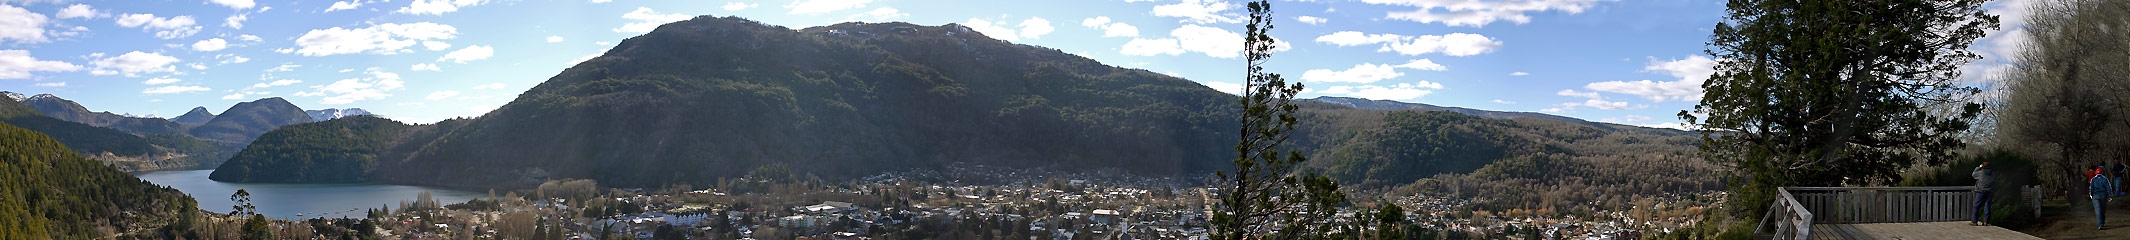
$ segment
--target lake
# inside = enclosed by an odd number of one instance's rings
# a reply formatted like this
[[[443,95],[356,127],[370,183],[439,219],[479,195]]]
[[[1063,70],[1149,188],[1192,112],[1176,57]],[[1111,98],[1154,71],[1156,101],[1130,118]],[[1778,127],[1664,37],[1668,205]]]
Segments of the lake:
[[[134,173],[136,177],[156,184],[175,188],[195,198],[200,208],[210,211],[225,213],[232,210],[233,202],[229,198],[237,189],[244,189],[251,195],[250,200],[260,214],[279,219],[298,219],[299,214],[304,218],[329,217],[364,218],[368,209],[388,206],[396,209],[402,200],[411,202],[423,191],[429,191],[433,197],[443,204],[459,203],[474,199],[487,197],[487,193],[480,193],[414,186],[379,184],[299,184],[218,182],[208,179],[211,170],[189,170],[161,171]]]

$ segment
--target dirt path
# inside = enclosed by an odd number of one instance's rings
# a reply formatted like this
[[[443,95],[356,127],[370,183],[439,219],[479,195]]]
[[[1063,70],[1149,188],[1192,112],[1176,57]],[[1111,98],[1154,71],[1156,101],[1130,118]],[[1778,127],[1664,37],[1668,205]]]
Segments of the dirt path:
[[[2084,203],[2073,204],[2067,207],[2061,206],[2055,206],[2045,207],[2041,223],[2027,229],[2020,229],[2021,232],[2047,239],[2130,239],[2130,199],[2118,199],[2110,205],[2105,230],[2095,230],[2095,223],[2090,204]]]

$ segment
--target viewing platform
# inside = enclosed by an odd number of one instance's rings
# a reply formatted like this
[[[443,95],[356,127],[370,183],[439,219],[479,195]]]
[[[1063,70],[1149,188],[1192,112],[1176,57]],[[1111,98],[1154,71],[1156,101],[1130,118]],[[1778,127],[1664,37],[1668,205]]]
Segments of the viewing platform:
[[[1973,212],[1974,187],[1779,187],[1778,194],[1768,213],[1755,228],[1756,239],[1806,240],[1811,239],[2042,239],[1996,226],[1968,226],[1967,222]]]

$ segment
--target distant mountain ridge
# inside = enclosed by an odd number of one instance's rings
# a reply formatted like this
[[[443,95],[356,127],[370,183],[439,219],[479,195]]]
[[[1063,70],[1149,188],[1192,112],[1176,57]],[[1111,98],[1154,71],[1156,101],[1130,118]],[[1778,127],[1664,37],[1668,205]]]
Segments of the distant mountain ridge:
[[[360,109],[305,111],[281,98],[269,98],[236,104],[219,116],[208,112],[205,107],[195,107],[184,115],[171,119],[133,117],[107,112],[93,112],[76,102],[49,94],[29,96],[11,92],[0,93],[21,101],[10,101],[34,112],[36,116],[11,119],[17,125],[49,134],[71,146],[93,159],[112,164],[125,171],[143,171],[216,165],[249,144],[252,139],[274,128],[292,124],[313,122],[313,113],[320,117],[337,117],[352,114],[370,114]],[[101,143],[141,143],[130,145],[110,145]],[[122,133],[103,133],[107,130]],[[118,148],[112,146],[131,146]]]
[[[1401,110],[1414,109],[1434,111],[1446,111],[1481,117],[1502,119],[1525,118],[1532,118],[1556,120],[1569,122],[1588,123],[1588,121],[1575,118],[1540,113],[1522,112],[1491,111],[1457,107],[1447,107],[1418,103],[1410,103],[1386,100],[1375,100],[1346,97],[1323,96],[1307,100],[1330,103],[1363,109],[1382,110]]]
[[[116,129],[130,133],[139,134],[182,134],[184,127],[174,122],[158,118],[151,118],[131,117],[109,112],[93,112],[78,103],[49,94],[39,94],[20,101],[22,103],[38,110],[48,116],[63,120]]]
[[[215,116],[204,107],[195,107],[186,113],[177,117],[170,119],[170,121],[182,124],[197,125],[205,123],[212,120]]]
[[[795,171],[831,179],[871,175],[884,171],[963,164],[1079,170],[1111,168],[1138,174],[1188,176],[1226,169],[1233,157],[1240,110],[1235,97],[1184,79],[1138,69],[1119,68],[1057,50],[996,40],[961,25],[921,26],[904,23],[847,23],[795,30],[738,18],[703,17],[663,25],[649,33],[622,41],[604,54],[564,70],[487,115],[417,126],[368,117],[331,120],[274,130],[217,171],[218,180],[256,182],[313,182],[368,181],[437,186],[506,187],[551,178],[595,179],[606,185],[647,187],[741,177],[756,167],[782,163]],[[1589,146],[1617,145],[1672,154],[1689,149],[1687,132],[1596,124],[1560,116],[1490,112],[1373,101],[1332,100],[1304,101],[1292,148],[1311,154],[1310,165],[1349,183],[1389,187],[1444,173],[1471,173],[1503,161],[1637,154]],[[348,169],[359,169],[367,175],[347,176]]]

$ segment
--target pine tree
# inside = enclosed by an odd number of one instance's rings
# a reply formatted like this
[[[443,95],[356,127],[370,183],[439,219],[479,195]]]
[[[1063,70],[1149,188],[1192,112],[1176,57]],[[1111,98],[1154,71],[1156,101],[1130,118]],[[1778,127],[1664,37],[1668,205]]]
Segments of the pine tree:
[[[1303,84],[1286,82],[1279,74],[1266,72],[1263,66],[1269,59],[1277,42],[1267,32],[1272,29],[1272,10],[1269,1],[1256,1],[1246,4],[1251,18],[1246,27],[1245,48],[1248,74],[1241,104],[1244,108],[1241,130],[1241,140],[1236,146],[1235,172],[1221,172],[1218,177],[1222,178],[1220,211],[1214,211],[1212,239],[1305,239],[1324,238],[1337,227],[1330,219],[1336,214],[1335,206],[1345,202],[1345,195],[1338,190],[1338,184],[1328,177],[1311,172],[1298,173],[1294,170],[1307,159],[1299,152],[1282,150],[1279,146],[1287,141],[1298,119],[1294,114],[1299,107],[1291,101],[1303,88]]]

